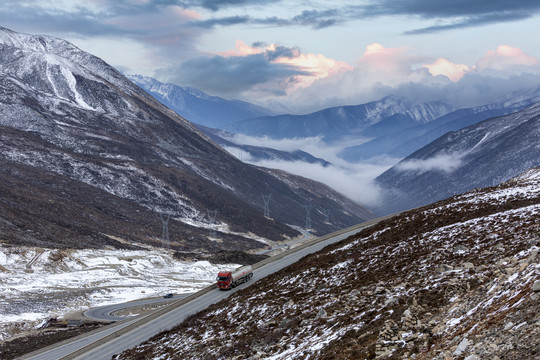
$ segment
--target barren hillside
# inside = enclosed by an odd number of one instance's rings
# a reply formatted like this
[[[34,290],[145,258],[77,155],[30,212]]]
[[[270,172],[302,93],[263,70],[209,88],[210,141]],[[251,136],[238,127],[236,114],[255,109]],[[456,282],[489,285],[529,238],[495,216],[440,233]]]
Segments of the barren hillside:
[[[376,358],[409,359],[532,359],[540,357],[540,324],[538,303],[540,287],[540,168],[496,187],[480,189],[422,208],[407,212],[379,224],[288,267],[192,317],[176,328],[157,336],[141,346],[121,354],[120,359],[369,359]]]
[[[157,246],[163,237],[161,216],[169,218],[170,247],[182,252],[232,250],[247,250],[264,247],[264,240],[287,240],[300,234],[289,225],[303,225],[306,217],[304,205],[312,203],[314,207],[329,209],[333,215],[329,221],[320,213],[313,213],[312,229],[323,234],[373,218],[374,214],[356,204],[344,207],[351,202],[335,192],[329,202],[326,186],[294,187],[254,166],[242,163],[206,137],[186,119],[167,108],[102,60],[61,39],[19,33],[0,27],[0,243],[59,248],[101,248],[106,247],[139,249],[147,245]],[[262,194],[272,194],[272,219],[265,217]]]

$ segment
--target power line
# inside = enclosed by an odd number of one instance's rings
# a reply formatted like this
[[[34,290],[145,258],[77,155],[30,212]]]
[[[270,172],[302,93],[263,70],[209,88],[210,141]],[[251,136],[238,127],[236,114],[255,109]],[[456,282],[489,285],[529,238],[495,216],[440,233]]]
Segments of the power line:
[[[306,211],[306,221],[305,226],[306,230],[312,229],[311,228],[311,220],[310,213],[312,208],[312,204],[310,202],[309,204],[304,206]]]
[[[170,241],[169,236],[168,225],[170,218],[171,214],[166,214],[166,217],[164,213],[160,213],[159,216],[162,222],[162,236],[161,236],[163,244],[168,248],[170,248]]]
[[[271,198],[271,194],[265,195],[264,193],[262,196],[264,203],[264,216],[268,218],[270,218],[269,207],[269,203]]]
[[[213,210],[207,209],[207,213],[209,220],[210,225],[209,232],[209,237],[216,237],[216,232],[214,226],[217,215],[218,210],[216,209]]]

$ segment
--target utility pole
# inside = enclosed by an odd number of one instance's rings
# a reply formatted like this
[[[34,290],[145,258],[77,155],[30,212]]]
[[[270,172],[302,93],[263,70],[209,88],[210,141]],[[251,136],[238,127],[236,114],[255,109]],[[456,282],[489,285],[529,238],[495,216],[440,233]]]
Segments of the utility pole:
[[[310,202],[309,204],[304,206],[306,211],[306,222],[305,226],[306,230],[312,229],[311,228],[311,220],[310,213],[312,208],[312,204]]]
[[[214,226],[217,215],[218,210],[216,209],[213,210],[207,209],[207,212],[210,224],[209,235],[209,237],[216,237],[216,232]]]
[[[269,203],[271,196],[271,194],[265,195],[264,193],[262,196],[264,203],[265,208],[264,209],[264,216],[268,218],[270,218],[269,209]]]
[[[169,236],[168,225],[170,218],[170,214],[166,214],[160,213],[159,216],[162,222],[162,241],[164,245],[168,248],[170,248],[170,241]]]

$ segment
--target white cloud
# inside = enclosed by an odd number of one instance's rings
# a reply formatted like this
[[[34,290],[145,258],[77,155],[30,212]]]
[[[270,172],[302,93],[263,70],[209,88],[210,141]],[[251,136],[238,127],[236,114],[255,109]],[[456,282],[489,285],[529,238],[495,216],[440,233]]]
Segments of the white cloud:
[[[327,185],[338,192],[363,205],[368,206],[376,205],[380,200],[380,189],[372,180],[378,175],[390,167],[371,164],[358,164],[353,168],[347,169],[331,165],[326,167],[319,164],[313,164],[302,162],[292,162],[284,161],[266,160],[258,162],[252,162],[254,165],[283,170],[293,174],[298,175],[318,181]]]
[[[372,182],[375,178],[395,164],[400,159],[381,157],[361,163],[350,163],[338,157],[338,153],[345,146],[357,145],[366,140],[356,139],[349,144],[343,143],[328,145],[320,137],[302,138],[296,138],[277,140],[266,137],[259,138],[242,135],[235,135],[227,139],[233,142],[239,144],[267,147],[290,152],[297,150],[302,150],[333,164],[329,166],[325,166],[298,161],[267,160],[257,161],[248,153],[236,147],[227,147],[226,150],[243,161],[256,165],[271,168],[279,169],[324,183],[338,192],[363,205],[369,206],[376,205],[380,199],[380,189]]]
[[[508,70],[516,67],[517,66],[522,67],[524,66],[538,69],[539,60],[527,54],[520,49],[506,45],[501,45],[494,51],[488,51],[485,56],[477,61],[476,66],[477,71],[481,71],[489,69],[496,70]]]
[[[424,64],[423,67],[427,68],[433,76],[441,75],[445,76],[451,80],[455,82],[462,78],[466,72],[470,70],[469,66],[462,64],[456,64],[449,61],[443,58],[439,58],[434,62],[430,64]]]
[[[285,105],[300,112],[308,112],[328,107],[347,104],[354,105],[376,100],[389,95],[401,96],[418,103],[434,100],[446,101],[458,107],[466,107],[480,105],[493,101],[511,91],[528,87],[540,76],[540,64],[538,59],[525,53],[521,49],[501,44],[495,51],[489,51],[474,64],[459,64],[443,57],[435,58],[419,55],[413,49],[405,47],[388,48],[376,43],[367,46],[364,53],[352,70],[345,69],[341,71],[316,80],[310,86],[302,87],[288,93],[287,97],[281,100]]]
[[[274,149],[284,151],[289,151],[301,150],[314,154],[310,151],[318,149],[322,147],[328,150],[328,146],[322,141],[322,136],[301,138],[295,138],[273,139],[267,136],[260,137],[256,137],[240,134],[233,134],[232,136],[228,136],[228,134],[221,134],[222,137],[237,144],[244,145],[249,145],[273,148]]]
[[[461,156],[457,155],[438,155],[432,158],[426,159],[425,160],[415,159],[410,160],[399,163],[396,167],[396,170],[401,171],[417,171],[421,173],[429,171],[438,171],[446,173],[450,173],[462,165]]]

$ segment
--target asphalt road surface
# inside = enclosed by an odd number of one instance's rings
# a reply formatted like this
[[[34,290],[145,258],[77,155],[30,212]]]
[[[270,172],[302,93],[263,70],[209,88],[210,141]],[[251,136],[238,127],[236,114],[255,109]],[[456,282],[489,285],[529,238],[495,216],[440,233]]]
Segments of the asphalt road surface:
[[[153,312],[107,326],[103,328],[65,341],[22,357],[22,359],[42,360],[59,359],[110,359],[113,355],[134,347],[153,336],[176,326],[189,316],[198,312],[261,279],[287,266],[296,262],[308,254],[316,252],[330,244],[342,240],[381,220],[377,219],[360,225],[359,227],[346,229],[340,232],[314,240],[315,244],[308,246],[309,241],[305,244],[254,265],[253,278],[249,281],[229,291],[221,291],[213,286],[180,300],[176,300],[172,304]]]
[[[177,294],[170,298],[159,298],[145,299],[110,305],[104,306],[99,307],[87,310],[82,314],[86,317],[93,320],[104,321],[119,321],[126,320],[127,316],[117,316],[113,314],[119,311],[146,305],[153,305],[163,303],[169,303],[176,300],[184,298],[190,295],[192,293],[187,293],[185,294]]]

